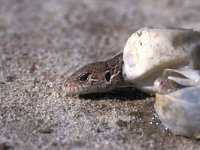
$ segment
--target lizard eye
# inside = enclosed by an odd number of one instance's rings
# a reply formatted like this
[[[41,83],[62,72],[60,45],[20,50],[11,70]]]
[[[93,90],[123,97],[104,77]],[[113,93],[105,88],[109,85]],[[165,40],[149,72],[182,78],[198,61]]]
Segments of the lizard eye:
[[[84,82],[88,81],[90,73],[85,73],[87,74],[82,75],[79,80],[82,82]]]

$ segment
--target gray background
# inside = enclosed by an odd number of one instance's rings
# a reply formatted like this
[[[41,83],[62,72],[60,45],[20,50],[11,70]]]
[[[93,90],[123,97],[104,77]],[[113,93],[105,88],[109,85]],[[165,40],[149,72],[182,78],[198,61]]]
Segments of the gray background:
[[[122,51],[128,37],[139,28],[146,26],[151,26],[167,25],[191,28],[200,29],[200,0],[167,0],[163,1],[153,0],[64,0],[0,0],[0,150],[5,149],[121,149],[180,149],[200,149],[200,142],[195,140],[172,135],[160,122],[154,110],[154,106],[155,98],[138,91],[130,88],[116,91],[111,93],[91,95],[79,98],[71,97],[67,97],[65,92],[61,88],[67,76],[81,66],[91,62],[104,60]]]

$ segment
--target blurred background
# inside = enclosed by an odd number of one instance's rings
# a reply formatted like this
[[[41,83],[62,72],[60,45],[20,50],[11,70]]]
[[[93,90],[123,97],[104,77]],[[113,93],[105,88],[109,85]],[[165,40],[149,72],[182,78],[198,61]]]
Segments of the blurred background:
[[[192,139],[172,135],[169,131],[164,128],[156,116],[153,105],[154,107],[155,98],[149,97],[138,91],[118,92],[118,96],[114,95],[110,96],[106,94],[102,96],[98,95],[84,99],[65,97],[66,93],[59,88],[64,84],[66,78],[78,68],[88,63],[107,59],[122,51],[125,44],[129,36],[137,30],[145,26],[174,26],[193,29],[200,30],[200,0],[79,0],[0,0],[0,150],[9,149],[118,149],[181,149],[199,149],[200,143]]]
[[[37,0],[0,0],[0,33],[28,33],[46,35],[47,40],[53,41],[55,45],[68,51],[73,51],[70,46],[75,45],[81,49],[78,53],[87,53],[87,55],[96,59],[103,59],[107,56],[111,56],[117,51],[121,51],[128,37],[134,32],[140,28],[146,26],[159,26],[163,25],[168,26],[175,26],[189,28],[200,29],[200,17],[199,13],[200,7],[200,0],[165,0],[161,1],[157,0],[122,0],[124,1],[116,0],[100,0],[102,1],[94,0]],[[91,55],[91,51],[95,51],[95,53]],[[112,53],[108,55],[107,52]]]

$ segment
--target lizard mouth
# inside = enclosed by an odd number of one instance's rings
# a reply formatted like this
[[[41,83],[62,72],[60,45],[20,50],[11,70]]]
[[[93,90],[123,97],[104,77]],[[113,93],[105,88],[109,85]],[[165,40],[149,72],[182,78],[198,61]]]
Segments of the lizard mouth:
[[[116,86],[117,87],[119,86],[115,85],[111,84],[113,83],[106,83],[108,84],[103,83],[95,82],[97,83],[93,82],[84,84],[81,84],[76,82],[66,81],[66,82],[63,87],[63,90],[66,91],[67,95],[72,95],[70,96],[77,95],[84,95],[94,93],[103,93],[114,90]],[[120,86],[120,83],[119,84]]]
[[[66,91],[67,95],[73,95],[80,94],[80,92],[84,90],[82,86],[76,84],[72,84],[66,83],[63,87],[64,91]]]
[[[118,78],[118,73],[115,75],[111,75],[108,73],[106,73],[105,78],[96,79],[92,79],[91,77],[86,81],[84,82],[83,80],[82,82],[75,80],[71,79],[71,78],[66,81],[64,85],[64,90],[66,91],[67,95],[82,95],[94,93],[103,93],[114,90],[115,89],[123,85],[124,81],[119,76]]]

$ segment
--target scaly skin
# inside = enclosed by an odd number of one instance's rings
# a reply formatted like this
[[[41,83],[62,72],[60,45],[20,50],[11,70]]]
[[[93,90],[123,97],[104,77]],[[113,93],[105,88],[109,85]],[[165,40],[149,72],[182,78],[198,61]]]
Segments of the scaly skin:
[[[94,93],[105,92],[110,91],[114,89],[119,88],[126,85],[127,84],[124,80],[122,73],[123,59],[123,54],[121,53],[106,61],[98,62],[89,64],[84,66],[71,75],[66,81],[65,88],[67,92],[68,95],[83,94]]]

